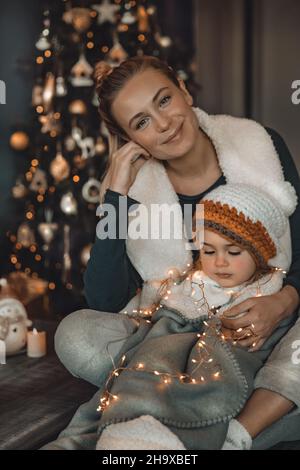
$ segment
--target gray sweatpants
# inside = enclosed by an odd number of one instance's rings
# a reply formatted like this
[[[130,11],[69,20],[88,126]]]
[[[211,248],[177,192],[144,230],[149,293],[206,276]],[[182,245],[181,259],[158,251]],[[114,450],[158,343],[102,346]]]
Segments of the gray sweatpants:
[[[255,388],[262,388],[277,392],[296,404],[300,410],[300,317],[295,324],[281,340],[274,349],[265,364],[256,375],[255,384]]]
[[[114,365],[113,361],[121,349],[125,341],[138,328],[138,323],[133,319],[122,315],[85,309],[69,314],[60,324],[55,335],[55,346],[57,354],[64,365],[72,374],[96,385],[100,384]],[[268,389],[277,392],[295,403],[298,408],[261,433],[253,442],[253,448],[260,449],[266,449],[279,442],[300,439],[300,415],[298,411],[300,407],[300,318],[296,323],[277,345],[264,366],[257,375],[255,387]]]

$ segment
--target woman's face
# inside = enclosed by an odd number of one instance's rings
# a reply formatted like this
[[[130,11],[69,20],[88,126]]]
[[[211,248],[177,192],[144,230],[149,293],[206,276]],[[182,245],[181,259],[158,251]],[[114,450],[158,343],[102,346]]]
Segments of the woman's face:
[[[112,106],[112,113],[119,125],[125,132],[129,139],[140,145],[156,158],[162,160],[172,159],[186,155],[194,148],[196,141],[199,136],[199,126],[196,116],[192,109],[193,100],[182,81],[179,88],[162,73],[152,68],[137,74],[129,80],[117,95]]]

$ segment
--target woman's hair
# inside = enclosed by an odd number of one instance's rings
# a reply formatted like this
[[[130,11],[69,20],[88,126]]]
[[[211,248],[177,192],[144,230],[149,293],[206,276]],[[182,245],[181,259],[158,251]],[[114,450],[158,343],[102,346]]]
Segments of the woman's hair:
[[[172,68],[165,62],[155,57],[154,56],[135,56],[124,61],[118,66],[113,68],[104,61],[99,62],[95,67],[96,92],[99,100],[99,113],[109,133],[109,156],[105,174],[102,183],[100,194],[100,202],[103,202],[104,196],[109,183],[109,170],[111,162],[111,155],[121,146],[129,140],[126,134],[116,121],[112,113],[112,105],[117,95],[128,81],[137,74],[146,70],[151,69],[156,70],[164,75],[179,88],[180,84],[176,74]]]

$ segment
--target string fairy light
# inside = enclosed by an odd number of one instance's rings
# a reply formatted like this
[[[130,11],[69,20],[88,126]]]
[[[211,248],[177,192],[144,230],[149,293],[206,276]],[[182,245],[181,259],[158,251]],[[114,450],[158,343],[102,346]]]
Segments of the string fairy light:
[[[103,394],[100,400],[100,404],[96,411],[102,412],[114,401],[119,400],[118,396],[110,392],[112,386],[115,378],[119,376],[125,369],[128,372],[144,372],[149,373],[161,378],[163,384],[167,385],[171,384],[173,380],[177,380],[182,383],[187,383],[193,385],[206,383],[208,374],[211,380],[220,380],[222,371],[220,366],[211,355],[214,348],[214,341],[212,346],[208,346],[207,339],[214,339],[215,341],[230,342],[234,347],[237,343],[236,340],[223,334],[221,328],[221,322],[218,317],[219,309],[213,305],[210,307],[205,296],[204,289],[204,281],[196,283],[201,290],[201,295],[199,299],[194,300],[194,293],[191,297],[198,311],[206,310],[206,317],[203,321],[204,328],[202,332],[196,334],[197,342],[196,347],[197,357],[191,358],[191,363],[195,366],[192,370],[190,374],[179,372],[174,374],[163,371],[148,369],[144,363],[140,362],[132,367],[125,366],[126,355],[122,356],[120,363],[117,368],[112,357],[111,357],[113,368],[106,381]],[[168,299],[172,294],[171,284],[175,286],[181,283],[183,279],[192,279],[186,273],[191,271],[191,265],[187,264],[187,271],[179,272],[174,276],[174,269],[170,269],[168,272],[169,277],[161,282],[159,290],[160,298]],[[141,321],[150,316],[164,306],[159,302],[150,308],[144,309],[133,309],[132,312],[125,311],[124,313]],[[256,297],[261,297],[261,286],[270,281],[274,273],[279,271],[286,275],[286,272],[280,268],[273,268],[270,274],[270,279],[265,279],[264,283],[260,283],[260,279],[257,280],[257,288]],[[238,292],[228,290],[227,292],[230,297],[230,304],[251,288],[245,285],[245,288]],[[251,323],[251,333],[248,331],[250,327],[238,328],[237,333],[245,332],[245,336],[241,335],[238,339],[242,339],[254,335],[255,325]],[[194,375],[201,367],[201,373],[197,380]],[[251,346],[255,347],[258,341],[254,341]],[[152,320],[146,319],[147,324]]]
[[[173,380],[177,380],[182,383],[197,384],[206,382],[203,374],[197,381],[193,376],[197,370],[201,367],[205,368],[213,363],[213,359],[210,355],[210,350],[205,340],[209,335],[210,330],[215,335],[216,329],[207,321],[203,322],[206,330],[202,334],[196,333],[198,358],[191,358],[191,363],[195,366],[190,374],[179,372],[174,374],[163,371],[148,369],[145,364],[140,362],[132,367],[125,367],[126,355],[122,356],[121,361],[118,367],[115,367],[113,359],[111,357],[114,368],[109,375],[104,388],[104,392],[100,400],[100,404],[96,411],[103,412],[112,402],[119,399],[119,397],[110,392],[114,379],[119,376],[121,372],[125,370],[128,372],[146,372],[161,378],[163,384],[167,385],[171,384]],[[151,314],[162,306],[160,305],[152,309],[140,310],[134,309],[132,312],[135,317],[137,316],[141,319],[145,316]],[[172,293],[169,288],[170,278],[169,278],[161,284],[161,295],[166,287],[170,294]],[[217,363],[211,376],[216,379],[222,374]],[[174,282],[172,283],[175,285],[178,283]],[[152,321],[146,320],[150,323]],[[220,334],[218,330],[218,337]],[[203,297],[205,297],[203,291]],[[210,312],[213,316],[213,312]]]

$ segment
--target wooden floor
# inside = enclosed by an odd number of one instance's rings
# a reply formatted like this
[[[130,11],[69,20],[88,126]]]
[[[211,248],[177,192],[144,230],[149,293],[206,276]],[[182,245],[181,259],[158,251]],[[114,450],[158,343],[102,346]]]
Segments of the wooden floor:
[[[80,404],[88,400],[97,389],[91,385],[75,378],[62,366],[54,352],[53,345],[53,336],[58,322],[50,321],[39,321],[34,324],[40,330],[47,330],[48,352],[45,357],[38,359],[29,358],[24,354],[12,357],[8,357],[6,365],[0,365],[0,449],[13,449],[17,450],[28,449],[37,449],[57,436],[61,430],[65,428]]]
[[[38,449],[45,444],[55,439],[61,430],[65,428],[80,404],[90,399],[97,389],[91,385],[75,378],[62,366],[54,352],[53,343],[54,332],[57,326],[57,321],[44,320],[34,322],[34,326],[41,330],[47,330],[48,350],[46,357],[38,359],[29,358],[24,354],[7,358],[7,365],[0,365],[0,450],[15,450]],[[300,450],[300,441],[278,444],[274,449],[283,450]]]

